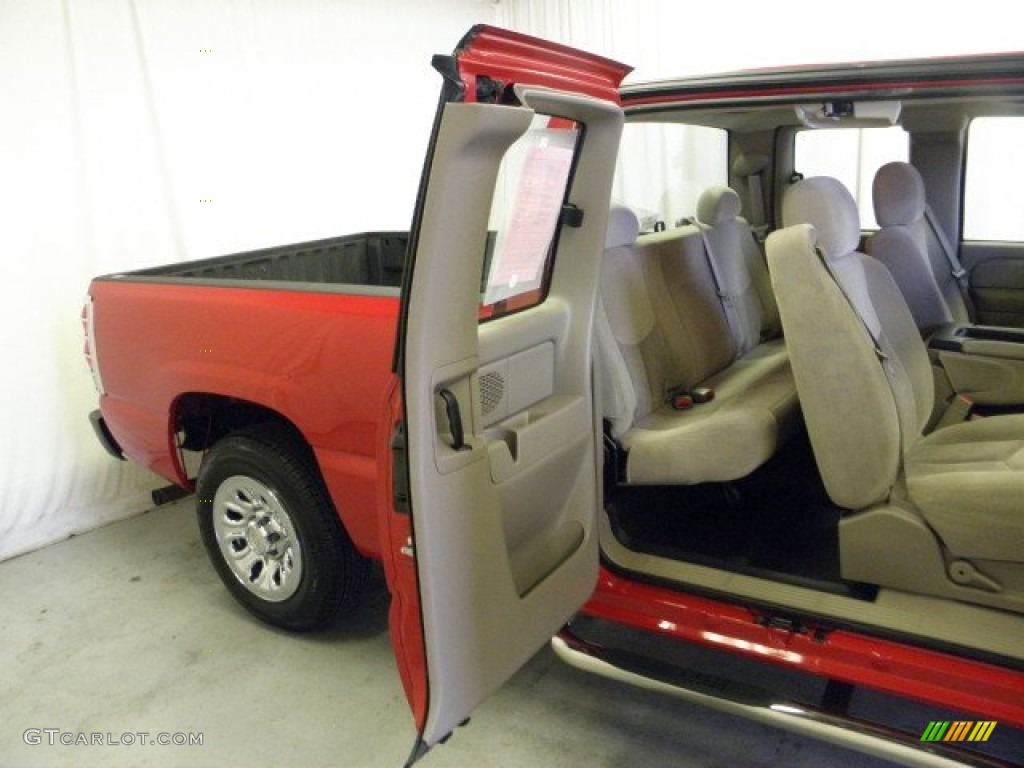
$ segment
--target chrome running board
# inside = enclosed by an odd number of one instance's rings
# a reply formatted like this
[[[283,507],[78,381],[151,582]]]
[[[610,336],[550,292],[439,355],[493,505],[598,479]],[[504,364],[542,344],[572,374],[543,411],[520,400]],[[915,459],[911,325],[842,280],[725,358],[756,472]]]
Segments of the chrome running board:
[[[843,715],[775,699],[770,692],[703,673],[696,672],[618,648],[600,646],[581,639],[566,627],[551,641],[556,654],[569,665],[603,677],[664,694],[763,724],[834,744],[899,764],[916,768],[1012,768],[1014,764],[951,745],[920,741],[919,736]]]

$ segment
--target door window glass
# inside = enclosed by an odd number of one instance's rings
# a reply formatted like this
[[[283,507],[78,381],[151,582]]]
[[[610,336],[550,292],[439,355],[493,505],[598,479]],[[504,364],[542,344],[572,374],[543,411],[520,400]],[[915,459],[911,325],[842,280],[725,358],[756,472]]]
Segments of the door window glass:
[[[1024,151],[1019,147],[1024,136],[1024,117],[988,117],[974,119],[970,125],[968,137],[965,184],[964,217],[964,240],[1024,241],[1024,186],[1020,181],[1024,172]]]
[[[547,283],[556,242],[560,218],[566,196],[579,136],[579,127],[575,122],[537,115],[530,129],[508,151],[502,161],[489,221],[488,253],[485,262],[481,315],[487,319],[531,306],[543,301],[547,291]]]

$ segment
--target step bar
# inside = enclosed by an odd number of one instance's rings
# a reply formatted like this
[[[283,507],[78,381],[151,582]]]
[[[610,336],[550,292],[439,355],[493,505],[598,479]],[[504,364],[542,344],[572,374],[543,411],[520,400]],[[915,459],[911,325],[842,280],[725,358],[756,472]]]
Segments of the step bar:
[[[580,638],[566,627],[551,642],[554,651],[563,661],[576,668],[613,680],[660,693],[736,716],[833,744],[913,768],[1014,768],[1014,764],[953,745],[921,741],[919,736],[840,714],[778,700],[769,691],[687,669],[618,648],[596,645]]]

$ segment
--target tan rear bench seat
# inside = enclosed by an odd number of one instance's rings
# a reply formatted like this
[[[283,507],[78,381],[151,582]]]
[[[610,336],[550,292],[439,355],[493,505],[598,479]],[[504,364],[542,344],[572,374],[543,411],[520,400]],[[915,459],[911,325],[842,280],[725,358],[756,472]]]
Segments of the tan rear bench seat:
[[[605,418],[610,422],[612,435],[626,451],[626,482],[637,484],[689,484],[730,481],[747,475],[770,458],[786,435],[799,421],[796,392],[782,339],[766,342],[737,357],[738,344],[722,306],[706,254],[704,237],[696,225],[638,237],[637,217],[626,207],[612,206],[602,272],[597,328],[597,351]],[[677,411],[667,402],[672,389],[690,390],[701,385],[714,390],[714,400]]]

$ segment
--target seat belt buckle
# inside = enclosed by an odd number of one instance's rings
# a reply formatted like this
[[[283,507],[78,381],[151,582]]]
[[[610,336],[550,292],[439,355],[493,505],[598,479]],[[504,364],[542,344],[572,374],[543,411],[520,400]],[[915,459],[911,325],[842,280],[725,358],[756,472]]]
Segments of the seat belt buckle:
[[[675,410],[688,410],[694,406],[694,399],[687,393],[677,393],[669,396],[669,405]]]
[[[974,403],[970,398],[962,394],[956,394],[951,400],[942,416],[934,428],[937,429],[965,422],[970,418]]]
[[[715,396],[715,392],[712,388],[706,387],[695,387],[687,392],[695,404],[701,404],[709,402],[713,400]]]
[[[675,410],[687,410],[691,408],[695,405],[706,403],[714,399],[715,393],[713,389],[708,387],[695,387],[688,390],[676,389],[670,390],[667,397],[667,403]]]
[[[969,397],[963,394],[956,394],[951,405],[951,406],[963,413],[965,419],[970,416],[971,412],[974,407],[974,401]]]
[[[690,393],[681,386],[676,386],[671,388],[667,392],[665,401],[673,410],[687,410],[693,407],[694,401]]]

